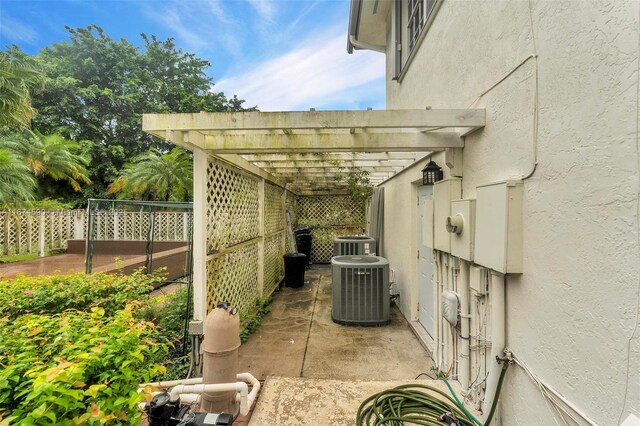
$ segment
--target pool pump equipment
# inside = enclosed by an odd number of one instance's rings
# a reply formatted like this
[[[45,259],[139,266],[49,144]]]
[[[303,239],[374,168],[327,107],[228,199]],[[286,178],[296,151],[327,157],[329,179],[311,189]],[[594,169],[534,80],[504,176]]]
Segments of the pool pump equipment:
[[[249,373],[236,373],[238,369],[238,349],[240,345],[240,331],[239,316],[236,309],[229,307],[228,303],[222,303],[209,313],[204,323],[202,377],[175,381],[141,384],[139,388],[143,389],[149,386],[161,390],[155,392],[150,402],[143,405],[148,417],[149,426],[184,426],[195,425],[230,426],[238,415],[247,415],[260,390],[260,382]]]

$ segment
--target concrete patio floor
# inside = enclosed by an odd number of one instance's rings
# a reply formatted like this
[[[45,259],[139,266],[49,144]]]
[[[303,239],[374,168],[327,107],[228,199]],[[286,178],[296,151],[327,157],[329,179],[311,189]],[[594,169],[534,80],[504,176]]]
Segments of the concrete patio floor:
[[[336,324],[331,319],[331,274],[329,265],[315,265],[306,271],[304,287],[298,288],[284,288],[274,294],[270,313],[266,315],[258,329],[239,349],[240,371],[249,371],[261,381],[268,376],[297,377],[348,380],[409,380],[424,372],[431,374],[431,369],[434,365],[431,359],[411,330],[407,322],[394,304],[391,310],[391,324],[379,327],[348,327]]]
[[[270,313],[266,315],[258,329],[239,349],[239,371],[249,371],[260,380],[266,380],[251,418],[239,418],[235,424],[267,425],[354,425],[356,409],[364,398],[383,389],[411,382],[421,373],[432,374],[433,362],[411,330],[409,325],[395,305],[391,308],[391,324],[379,327],[347,327],[333,323],[331,319],[331,273],[329,265],[315,265],[306,271],[305,284],[302,288],[284,288],[274,294]],[[346,397],[337,401],[338,394]]]

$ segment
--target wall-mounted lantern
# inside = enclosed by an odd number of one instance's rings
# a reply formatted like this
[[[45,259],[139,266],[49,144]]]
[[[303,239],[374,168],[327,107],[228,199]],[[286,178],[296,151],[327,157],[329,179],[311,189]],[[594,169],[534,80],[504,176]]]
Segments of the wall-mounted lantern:
[[[443,172],[442,168],[437,165],[434,161],[429,161],[426,166],[422,169],[423,177],[423,185],[432,185],[437,182],[443,179]]]

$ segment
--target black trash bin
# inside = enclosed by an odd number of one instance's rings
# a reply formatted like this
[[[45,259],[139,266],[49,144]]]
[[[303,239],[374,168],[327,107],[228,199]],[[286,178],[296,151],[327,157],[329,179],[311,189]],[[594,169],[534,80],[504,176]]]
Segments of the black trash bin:
[[[285,274],[285,285],[288,287],[298,288],[303,286],[304,282],[304,276],[307,256],[302,253],[288,253],[283,256],[284,260]]]
[[[305,262],[305,266],[308,266],[310,263],[312,245],[312,241],[311,238],[307,238],[309,239],[301,239],[296,241],[296,243],[297,249],[299,253],[305,254],[306,258]]]
[[[312,232],[310,227],[300,227],[295,230],[296,247],[298,252],[306,255],[306,263],[307,267],[310,263],[312,247]]]

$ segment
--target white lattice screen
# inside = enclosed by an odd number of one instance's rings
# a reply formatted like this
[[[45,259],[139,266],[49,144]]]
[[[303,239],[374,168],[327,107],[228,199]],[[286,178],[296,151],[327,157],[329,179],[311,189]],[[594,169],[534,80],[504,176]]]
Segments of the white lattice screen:
[[[250,310],[257,299],[272,292],[283,278],[283,257],[285,245],[284,231],[285,223],[285,194],[282,188],[268,183],[215,159],[210,159],[207,171],[207,249],[209,254],[207,264],[207,279],[208,309],[212,310],[219,301],[227,301],[242,311]],[[264,184],[264,192],[260,189]]]
[[[311,258],[312,263],[329,263],[334,252],[332,245],[334,238],[341,235],[352,235],[362,233],[365,223],[365,201],[357,200],[347,196],[309,196],[297,198],[297,226],[311,226],[313,238]]]
[[[259,181],[217,161],[210,161],[207,173],[207,184],[208,252],[224,249],[251,239],[260,236],[259,211]]]
[[[219,301],[228,301],[242,312],[248,312],[252,307],[258,294],[258,271],[256,267],[258,255],[258,242],[243,246],[235,250],[222,255],[212,256],[207,263],[208,292],[208,309],[212,310]]]
[[[53,210],[49,211],[39,210],[0,211],[0,255],[6,255],[38,253],[40,251],[66,249],[68,240],[77,235],[83,235],[86,227],[84,210]]]
[[[68,239],[85,239],[87,225],[86,210],[16,210],[0,212],[0,255],[28,254],[51,250],[67,249]],[[94,240],[146,240],[148,231],[149,212],[131,212],[119,210],[101,210],[95,213],[95,227]],[[155,212],[155,222],[154,241],[188,240],[192,217],[190,212]],[[41,239],[45,246],[40,247]]]

